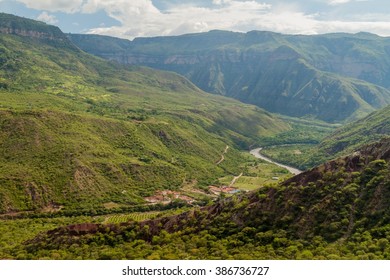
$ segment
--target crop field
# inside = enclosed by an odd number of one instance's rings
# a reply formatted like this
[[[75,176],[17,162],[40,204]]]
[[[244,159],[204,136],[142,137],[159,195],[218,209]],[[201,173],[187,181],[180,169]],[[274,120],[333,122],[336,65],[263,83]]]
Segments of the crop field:
[[[119,223],[131,221],[142,221],[155,218],[160,212],[139,212],[124,214],[122,214],[107,216],[104,223],[108,224],[111,223]]]

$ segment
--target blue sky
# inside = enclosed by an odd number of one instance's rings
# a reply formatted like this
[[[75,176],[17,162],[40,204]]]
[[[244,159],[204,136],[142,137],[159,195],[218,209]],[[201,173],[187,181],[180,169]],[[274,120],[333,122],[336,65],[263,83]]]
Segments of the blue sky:
[[[135,37],[141,37],[184,34],[218,29],[245,32],[252,30],[265,30],[291,34],[316,34],[336,32],[345,32],[356,33],[362,31],[375,33],[384,36],[390,36],[390,2],[385,0],[262,0],[149,0],[0,0],[0,11],[43,21],[59,26],[64,32],[101,34],[131,39]]]

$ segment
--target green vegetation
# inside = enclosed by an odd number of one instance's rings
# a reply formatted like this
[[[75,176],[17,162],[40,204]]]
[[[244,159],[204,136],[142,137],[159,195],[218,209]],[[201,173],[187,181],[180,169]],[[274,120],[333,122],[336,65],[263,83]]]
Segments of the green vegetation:
[[[154,218],[157,216],[158,212],[145,212],[143,213],[134,213],[118,215],[108,216],[104,222],[109,224],[112,223],[119,223],[131,221],[142,221]]]
[[[60,226],[67,224],[74,224],[90,222],[101,222],[104,220],[83,216],[79,216],[77,217],[44,218],[26,219],[12,219],[2,220],[0,223],[0,259],[28,259],[28,256],[22,251],[18,252],[15,248],[20,246],[23,242],[34,237],[38,233],[43,231],[52,230]],[[61,257],[53,252],[49,259],[56,259]]]
[[[270,185],[242,196],[235,196],[218,201],[215,205],[200,209],[195,209],[183,214],[138,223],[134,222],[128,224],[103,226],[88,224],[77,226],[62,227],[44,234],[40,234],[22,246],[16,246],[15,251],[29,258],[50,258],[54,253],[61,258],[133,259],[299,259],[388,259],[390,255],[389,234],[390,210],[389,139],[363,148],[357,154],[338,159],[276,185]]]
[[[290,124],[292,128],[291,130],[280,133],[270,137],[264,137],[261,139],[262,153],[263,154],[277,162],[297,167],[303,170],[313,167],[324,162],[329,158],[322,156],[317,153],[316,156],[312,156],[318,151],[318,145],[327,137],[339,127],[339,125],[334,125],[315,120],[291,118],[292,117],[281,116],[281,118]]]
[[[389,112],[390,108],[389,106],[372,113],[366,117],[339,128],[323,139],[315,146],[302,149],[302,154],[298,155],[293,154],[283,147],[277,147],[267,149],[263,152],[272,158],[276,157],[282,162],[296,166],[302,169],[305,169],[313,167],[330,159],[351,153],[363,145],[377,141],[390,135],[390,116]],[[291,146],[291,150],[295,147]]]
[[[390,258],[389,231],[390,215],[389,139],[364,147],[348,157],[338,159],[293,177],[285,170],[251,157],[244,151],[255,145],[268,146],[268,153],[280,160],[306,165],[326,158],[321,147],[333,154],[346,151],[344,145],[320,140],[336,127],[313,119],[279,118],[252,105],[246,105],[228,98],[207,94],[179,75],[140,67],[129,67],[107,62],[87,54],[74,46],[58,28],[0,13],[0,173],[0,259],[385,259]],[[353,147],[388,134],[388,107],[350,126],[337,130],[341,142]],[[219,41],[227,43],[235,38],[236,33],[211,32],[210,38],[199,42],[191,48],[208,48]],[[245,191],[237,195],[211,195],[210,185],[229,185],[236,176],[234,186]],[[145,197],[159,195],[162,191],[169,192],[171,202],[146,202]],[[259,44],[280,35],[265,33],[248,33]],[[295,55],[291,48],[280,49],[276,42],[268,49],[275,54]],[[177,193],[195,200],[192,207],[176,196]],[[218,87],[224,82],[218,67],[214,68]],[[354,115],[372,110],[362,102],[363,106]],[[304,77],[310,67],[299,62]],[[145,52],[155,49],[160,44],[151,44]],[[155,39],[141,39],[147,42],[153,43]],[[351,86],[349,80],[340,86]],[[334,134],[326,139],[336,139]],[[282,147],[270,146],[288,144]]]
[[[274,159],[281,163],[287,164],[293,166],[297,166],[301,167],[304,162],[312,157],[312,152],[317,146],[314,144],[293,144],[289,145],[270,146],[265,148],[260,152],[266,156],[272,159]]]
[[[104,224],[112,224],[125,223],[130,221],[134,221],[139,222],[156,218],[170,216],[174,215],[188,211],[188,208],[184,207],[180,208],[171,210],[160,211],[142,212],[138,212],[123,214],[110,215],[104,216]],[[95,217],[95,219],[101,218],[100,219],[103,217]]]
[[[324,139],[321,142],[318,147],[320,153],[333,156],[347,153],[352,151],[365,144],[380,140],[382,138],[390,135],[390,105],[380,110],[379,110],[362,119],[356,121],[340,128]]]
[[[250,105],[245,105],[233,100],[204,93],[184,78],[172,73],[137,67],[126,67],[104,61],[80,51],[55,27],[7,15],[1,15],[0,26],[13,26],[7,34],[0,34],[0,59],[2,63],[0,74],[2,86],[0,90],[0,212],[29,211],[39,211],[48,207],[62,211],[103,211],[106,203],[114,203],[125,209],[145,202],[143,198],[163,189],[177,190],[195,180],[200,188],[225,175],[240,172],[238,166],[246,160],[237,149],[246,148],[260,139],[290,129],[288,125],[267,112]],[[216,164],[227,144],[231,147],[225,161],[219,165]],[[24,32],[23,26],[31,22],[28,32]],[[35,23],[39,26],[35,33]]]
[[[264,147],[273,146],[297,144],[309,144],[307,145],[317,144],[320,142],[340,125],[336,125],[327,123],[321,121],[310,119],[302,119],[284,116],[279,117],[288,123],[289,123],[292,128],[291,130],[284,131],[275,135],[268,137],[261,137],[261,143]]]

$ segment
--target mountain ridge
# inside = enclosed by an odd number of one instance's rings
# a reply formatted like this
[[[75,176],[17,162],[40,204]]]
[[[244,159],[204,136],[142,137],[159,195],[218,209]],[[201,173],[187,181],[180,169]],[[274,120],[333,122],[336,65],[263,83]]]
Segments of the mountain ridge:
[[[364,33],[352,34],[334,34],[310,36],[296,35],[287,35],[263,31],[256,31],[242,33],[223,31],[211,31],[206,33],[200,33],[177,36],[148,38],[137,38],[132,41],[87,35],[68,35],[79,47],[93,54],[108,59],[131,65],[143,65],[160,69],[174,71],[185,76],[202,89],[213,93],[230,96],[246,103],[255,104],[269,111],[296,117],[312,117],[331,122],[342,122],[356,119],[384,106],[390,102],[387,78],[390,74],[390,60],[379,58],[389,53],[390,42],[388,38],[372,36]],[[107,51],[106,44],[117,51]],[[342,108],[343,115],[339,116],[340,110],[331,108]],[[362,68],[371,69],[365,73]]]

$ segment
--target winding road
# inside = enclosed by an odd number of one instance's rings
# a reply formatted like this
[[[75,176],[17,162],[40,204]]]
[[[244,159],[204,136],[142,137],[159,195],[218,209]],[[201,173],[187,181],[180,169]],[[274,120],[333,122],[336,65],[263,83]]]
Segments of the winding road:
[[[277,165],[288,170],[291,173],[295,175],[297,175],[303,172],[303,171],[300,170],[286,165],[284,165],[274,161],[271,159],[261,154],[260,152],[262,149],[263,148],[258,148],[250,151],[250,154],[258,158],[266,161]]]
[[[221,156],[221,159],[215,164],[218,165],[224,161],[225,159],[224,155],[226,154],[229,148],[229,146],[226,146],[225,150],[224,151]]]

